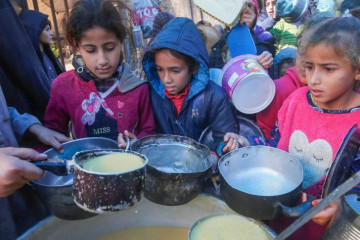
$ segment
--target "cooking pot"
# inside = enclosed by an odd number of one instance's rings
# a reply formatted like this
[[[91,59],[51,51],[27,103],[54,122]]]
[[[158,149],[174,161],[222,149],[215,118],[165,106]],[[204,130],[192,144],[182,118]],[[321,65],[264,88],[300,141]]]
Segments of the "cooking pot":
[[[252,146],[250,147],[244,147],[228,153],[221,158],[218,163],[218,167],[220,176],[220,185],[221,195],[227,204],[235,211],[245,216],[257,219],[267,220],[275,218],[283,214],[292,217],[299,216],[311,207],[311,202],[306,202],[296,208],[292,208],[297,204],[301,196],[301,186],[303,179],[303,170],[301,165],[293,156],[286,152],[279,149],[265,146]]]
[[[305,14],[309,9],[310,1],[308,0],[277,0],[276,5],[276,13],[279,18],[283,18],[286,22],[293,23],[294,23],[300,20]]]
[[[78,207],[75,203],[72,196],[73,186],[73,174],[62,176],[56,175],[49,171],[45,171],[43,176],[39,180],[35,180],[29,183],[39,194],[46,207],[48,208],[52,215],[56,216],[56,217],[68,220],[77,220],[91,217],[96,215],[96,214],[85,211]],[[60,153],[53,148],[50,149],[44,152],[48,157],[54,159],[58,158],[60,159],[71,160],[75,153],[82,150],[99,149],[112,149],[117,148],[118,145],[116,141],[107,138],[99,137],[93,137],[91,138],[83,138],[69,141],[63,144],[64,153]]]
[[[237,214],[222,201],[216,198],[208,196],[200,193],[196,198],[186,204],[177,206],[169,206],[159,205],[148,200],[144,199],[133,207],[122,211],[117,214],[104,214],[91,218],[78,221],[66,221],[53,217],[48,218],[38,224],[18,238],[21,240],[33,240],[42,239],[61,240],[96,239],[106,234],[125,229],[146,226],[172,226],[185,227],[189,228],[197,219],[210,214],[219,212]],[[265,228],[270,239],[274,239],[275,235],[267,226],[258,221],[254,221],[258,224]]]
[[[107,150],[87,150],[76,153],[73,158],[75,171],[74,176],[73,195],[75,203],[84,210],[95,213],[99,213],[117,211],[125,209],[140,201],[143,193],[145,173],[145,169],[144,168],[148,160],[145,156],[136,152],[129,151],[125,151],[121,149]],[[88,170],[84,168],[84,164],[95,157],[106,155],[112,153],[124,153],[138,156],[142,161],[142,165],[128,170],[116,172],[99,172],[95,170]]]
[[[142,138],[133,143],[131,149],[144,155],[148,158],[148,163],[146,166],[145,189],[144,194],[146,198],[156,203],[166,205],[179,205],[187,203],[197,196],[202,190],[205,179],[212,165],[212,160],[210,150],[205,146],[188,137],[173,135],[155,135]]]
[[[352,193],[347,195],[342,198],[341,203],[341,207],[337,211],[335,215],[334,219],[331,224],[327,229],[322,238],[323,239],[327,239],[331,240],[334,239],[353,240],[360,239],[360,195],[356,194],[357,193]]]

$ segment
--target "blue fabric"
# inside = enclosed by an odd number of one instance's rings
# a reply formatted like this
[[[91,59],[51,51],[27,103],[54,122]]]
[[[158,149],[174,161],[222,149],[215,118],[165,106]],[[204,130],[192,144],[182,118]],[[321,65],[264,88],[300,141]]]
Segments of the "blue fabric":
[[[275,56],[273,64],[273,77],[274,79],[278,79],[279,77],[278,73],[279,69],[279,65],[286,59],[294,59],[294,61],[295,61],[297,54],[297,49],[288,47],[283,49]]]
[[[175,18],[165,26],[151,43],[144,55],[143,62],[143,67],[151,86],[150,93],[152,105],[158,133],[182,135],[198,140],[201,134],[206,127],[210,126],[213,134],[214,144],[212,150],[216,149],[217,145],[221,142],[223,137],[226,132],[238,132],[238,126],[233,107],[223,89],[211,81],[209,81],[208,54],[200,34],[195,25],[190,19],[184,18]],[[171,99],[168,99],[164,93],[164,86],[159,77],[153,60],[150,53],[163,48],[171,49],[190,56],[196,60],[199,65],[199,69],[198,73],[193,75],[190,91],[183,103],[178,116]]]
[[[30,127],[34,124],[41,124],[39,120],[35,117],[27,113],[21,114],[14,108],[9,106],[8,111],[9,109],[9,115],[11,120],[11,124],[18,142],[20,142],[22,139],[25,133],[28,129]]]

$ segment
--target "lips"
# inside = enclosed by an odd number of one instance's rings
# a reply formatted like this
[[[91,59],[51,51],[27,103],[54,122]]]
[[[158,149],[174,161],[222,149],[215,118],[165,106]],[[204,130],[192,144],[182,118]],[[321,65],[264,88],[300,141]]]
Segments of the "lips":
[[[105,74],[109,72],[111,68],[109,67],[107,68],[103,68],[96,70],[101,74]]]
[[[171,92],[175,90],[175,87],[165,87],[165,88],[167,92]]]
[[[322,91],[318,90],[310,89],[312,90],[310,90],[313,97],[320,97],[322,93]]]

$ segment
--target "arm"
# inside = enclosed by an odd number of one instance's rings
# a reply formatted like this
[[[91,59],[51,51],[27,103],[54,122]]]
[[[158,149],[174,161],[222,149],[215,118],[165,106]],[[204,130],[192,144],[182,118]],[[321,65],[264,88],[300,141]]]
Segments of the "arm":
[[[35,150],[23,148],[1,148],[0,151],[0,197],[4,197],[10,195],[15,191],[20,188],[26,183],[32,180],[38,179],[43,175],[43,171],[28,161],[44,160],[48,157],[44,154],[37,153]]]
[[[276,20],[272,17],[274,16],[269,16],[265,18],[261,20],[260,21],[260,17],[259,20],[258,18],[257,25],[261,27],[266,31],[270,30],[276,23]]]
[[[27,113],[21,114],[14,108],[13,107],[9,107],[8,109],[11,122],[14,132],[18,142],[20,142],[26,132],[32,125],[37,124],[41,124],[39,120],[35,117]]]

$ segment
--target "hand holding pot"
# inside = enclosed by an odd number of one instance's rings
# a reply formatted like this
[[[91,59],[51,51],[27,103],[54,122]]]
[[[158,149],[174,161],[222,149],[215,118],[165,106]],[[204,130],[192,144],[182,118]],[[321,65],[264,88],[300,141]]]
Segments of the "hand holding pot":
[[[127,130],[125,130],[124,133],[125,134],[119,133],[118,138],[118,147],[121,148],[126,148],[124,149],[128,150],[129,146],[128,144],[132,145],[137,139],[136,135],[132,133]]]
[[[15,191],[20,188],[26,183],[32,180],[41,178],[43,172],[42,170],[26,160],[36,161],[37,160],[44,160],[48,157],[44,154],[41,154],[32,149],[20,148],[0,148],[0,170],[0,197],[4,197],[10,195]]]
[[[273,58],[271,53],[267,51],[262,52],[260,55],[259,54],[256,58],[259,63],[260,63],[263,68],[268,69],[273,65]]]
[[[330,204],[321,211],[315,215],[311,220],[320,225],[327,225],[333,218],[337,210],[340,206],[340,200],[336,200],[338,201],[335,201]],[[302,197],[302,201],[304,202],[307,201],[307,197],[305,193],[303,193]],[[317,199],[317,200],[312,201],[312,205],[315,206],[319,201],[320,203],[321,199]]]

